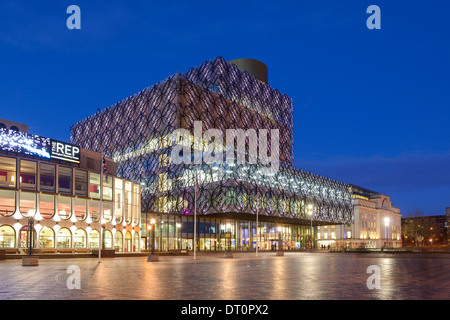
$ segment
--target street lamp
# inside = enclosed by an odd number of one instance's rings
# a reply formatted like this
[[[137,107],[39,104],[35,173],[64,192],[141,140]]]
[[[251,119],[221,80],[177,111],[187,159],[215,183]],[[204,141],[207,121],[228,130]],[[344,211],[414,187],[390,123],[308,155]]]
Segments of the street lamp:
[[[33,235],[34,217],[35,211],[33,210],[29,210],[27,215],[28,221],[28,232],[29,251],[29,255],[22,258],[22,266],[38,266],[39,257],[38,256],[34,256],[32,255],[33,245]]]
[[[386,242],[388,246],[388,244],[389,236],[388,238],[389,229],[388,227],[390,223],[390,221],[389,217],[385,217],[384,219],[385,229],[385,239],[388,241]]]
[[[228,223],[226,225],[226,231],[227,229],[226,235],[229,239],[228,251],[226,252],[225,253],[225,258],[233,258],[233,254],[231,252],[231,225],[232,224]]]
[[[176,237],[177,249],[182,249],[181,246],[180,229],[182,225],[180,224],[182,223],[176,223]]]
[[[276,255],[279,256],[283,256],[284,254],[283,250],[282,249],[282,244],[281,233],[282,229],[279,225],[277,228],[278,234],[278,249]]]
[[[34,210],[29,210],[27,215],[28,219],[28,227],[29,231],[28,235],[29,249],[29,256],[32,256],[33,244],[33,239],[32,241],[33,236],[34,216]]]
[[[152,239],[151,250],[151,254],[147,256],[147,262],[155,262],[159,260],[158,254],[157,256],[155,253],[155,226],[156,222],[155,219],[151,219],[150,221],[150,225],[148,227],[149,232],[152,231]]]
[[[310,204],[308,206],[308,215],[310,215],[311,219],[311,225],[310,230],[311,236],[310,234],[311,244],[311,250],[313,247],[313,229],[312,225],[313,211],[313,206],[314,205]]]

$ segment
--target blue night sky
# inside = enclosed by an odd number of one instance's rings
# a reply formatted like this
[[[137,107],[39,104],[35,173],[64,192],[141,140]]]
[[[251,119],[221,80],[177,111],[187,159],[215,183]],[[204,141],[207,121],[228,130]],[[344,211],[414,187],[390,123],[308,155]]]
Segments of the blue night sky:
[[[179,71],[183,72],[217,56],[230,60],[238,58],[254,58],[268,64],[270,85],[294,99],[294,155],[296,167],[389,195],[405,217],[419,208],[427,215],[445,214],[445,207],[450,206],[450,60],[449,23],[450,1],[367,1],[363,0],[329,1],[92,1],[1,1],[0,7],[0,118],[28,124],[31,133],[64,141],[70,141],[69,126],[75,122]],[[73,3],[81,8],[81,30],[68,30],[66,8]],[[381,7],[381,30],[369,30],[366,26],[368,6],[373,4]]]

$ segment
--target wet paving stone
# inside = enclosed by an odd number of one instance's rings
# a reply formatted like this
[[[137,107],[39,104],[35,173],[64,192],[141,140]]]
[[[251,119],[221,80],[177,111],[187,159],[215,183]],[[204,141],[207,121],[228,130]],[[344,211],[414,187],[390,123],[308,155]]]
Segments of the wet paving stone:
[[[448,300],[450,292],[450,254],[388,254],[380,253],[360,254],[326,253],[287,253],[282,258],[266,252],[256,256],[251,253],[236,253],[233,259],[225,259],[222,254],[200,254],[195,261],[192,256],[176,257],[161,257],[159,262],[147,262],[146,257],[103,258],[100,264],[97,259],[88,258],[68,259],[42,259],[37,267],[23,267],[20,260],[0,260],[0,300],[36,299],[55,300],[143,300],[325,300],[417,300]],[[372,274],[367,272],[368,266],[378,266],[380,273],[380,288],[370,290],[367,285],[367,280]],[[67,281],[72,274],[67,274],[67,268],[74,265],[80,268],[79,279],[80,289],[68,289]]]

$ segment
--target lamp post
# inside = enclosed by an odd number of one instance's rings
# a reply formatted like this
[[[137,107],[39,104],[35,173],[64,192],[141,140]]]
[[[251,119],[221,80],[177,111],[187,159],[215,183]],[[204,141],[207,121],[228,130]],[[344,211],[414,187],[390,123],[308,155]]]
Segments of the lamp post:
[[[277,227],[278,235],[278,249],[276,253],[277,256],[284,256],[284,252],[282,248],[282,244],[281,233],[282,229],[279,225],[279,227]]]
[[[233,255],[231,251],[231,225],[232,224],[228,223],[226,225],[226,237],[230,238],[229,239],[228,246],[228,251],[225,252],[225,258],[233,258]]]
[[[29,252],[28,256],[24,256],[22,259],[22,266],[38,266],[39,257],[37,256],[33,256],[32,251],[33,253],[33,234],[34,218],[34,214],[35,214],[34,210],[30,210],[27,215],[28,219],[28,242]]]
[[[33,239],[32,241],[33,234],[34,218],[31,216],[29,216],[28,219],[28,224],[29,234],[28,238],[29,246],[29,256],[32,256],[33,246]]]
[[[388,229],[390,222],[390,221],[389,217],[385,217],[384,219],[385,229],[385,237],[387,246],[389,246],[389,227]]]
[[[311,219],[311,225],[310,230],[311,236],[310,234],[311,244],[311,250],[313,247],[313,229],[312,225],[313,211],[313,205],[309,204],[311,205],[308,205],[308,215],[310,215]]]
[[[155,227],[156,223],[155,219],[151,219],[150,221],[150,225],[148,226],[148,230],[151,231],[152,231],[152,236],[151,251],[150,255],[147,256],[147,262],[154,262],[159,261],[159,258],[157,254],[155,254]]]

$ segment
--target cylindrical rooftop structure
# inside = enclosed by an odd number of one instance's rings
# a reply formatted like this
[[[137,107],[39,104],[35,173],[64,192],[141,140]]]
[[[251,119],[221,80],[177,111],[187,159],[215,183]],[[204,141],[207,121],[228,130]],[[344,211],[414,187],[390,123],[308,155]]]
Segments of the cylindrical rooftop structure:
[[[240,69],[247,72],[266,84],[268,84],[268,69],[266,65],[262,62],[254,59],[235,59],[228,62],[235,65]]]

